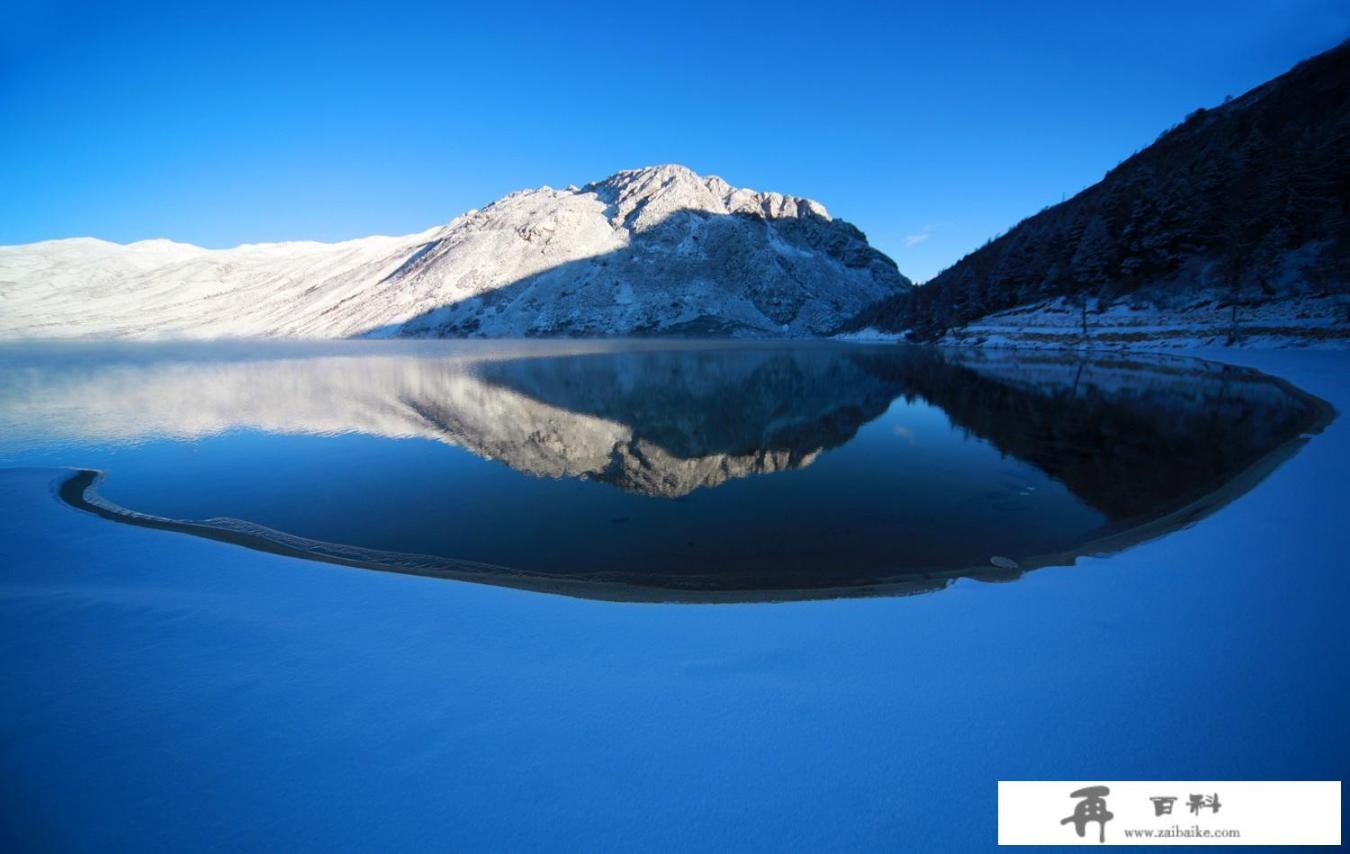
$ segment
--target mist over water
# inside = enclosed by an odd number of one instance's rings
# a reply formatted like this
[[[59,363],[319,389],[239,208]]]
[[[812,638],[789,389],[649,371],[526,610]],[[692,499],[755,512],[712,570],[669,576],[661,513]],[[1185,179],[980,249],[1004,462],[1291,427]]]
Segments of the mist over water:
[[[104,473],[88,491],[113,518],[155,517],[156,524],[345,562],[606,598],[726,600],[936,591],[960,575],[1005,580],[1026,569],[1118,549],[1186,525],[1253,485],[1325,417],[1317,401],[1256,372],[1185,359],[967,354],[892,345],[649,342],[523,342],[10,346],[0,350],[0,466],[70,466]]]

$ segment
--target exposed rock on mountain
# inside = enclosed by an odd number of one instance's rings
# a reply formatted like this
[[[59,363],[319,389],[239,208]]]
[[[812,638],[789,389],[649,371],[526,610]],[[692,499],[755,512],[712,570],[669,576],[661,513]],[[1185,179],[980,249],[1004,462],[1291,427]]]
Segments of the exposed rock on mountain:
[[[1350,43],[1346,43],[1215,109],[1200,109],[1072,199],[1038,213],[949,268],[925,286],[868,307],[848,327],[911,332],[916,339],[1027,344],[1244,342],[1251,339],[1350,340]]]
[[[812,200],[735,188],[719,178],[699,176],[684,167],[671,165],[623,172],[582,188],[524,190],[456,218],[449,225],[406,237],[375,237],[335,244],[280,242],[213,251],[157,239],[123,246],[85,238],[0,248],[0,337],[462,336],[702,334],[755,336],[810,335],[828,332],[864,306],[910,287],[890,259],[870,247],[862,233]]]

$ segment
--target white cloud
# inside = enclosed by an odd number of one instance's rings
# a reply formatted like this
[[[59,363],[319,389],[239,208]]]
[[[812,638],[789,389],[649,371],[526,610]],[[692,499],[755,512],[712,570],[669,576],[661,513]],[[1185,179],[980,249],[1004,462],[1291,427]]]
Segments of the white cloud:
[[[948,227],[951,223],[943,222],[935,222],[926,224],[917,232],[903,237],[903,243],[906,248],[911,248],[920,244],[928,240],[936,230]]]

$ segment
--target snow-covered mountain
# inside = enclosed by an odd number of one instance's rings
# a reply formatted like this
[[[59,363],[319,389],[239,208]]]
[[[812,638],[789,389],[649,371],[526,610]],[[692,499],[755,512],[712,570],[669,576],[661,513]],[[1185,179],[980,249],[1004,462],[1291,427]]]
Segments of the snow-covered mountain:
[[[812,200],[735,188],[718,177],[702,177],[679,165],[625,171],[581,188],[521,190],[445,225],[405,237],[373,237],[337,243],[291,242],[211,250],[161,239],[121,245],[84,237],[0,248],[0,337],[223,337],[248,336],[338,337],[694,334],[762,336],[826,334],[869,303],[911,288],[890,259],[869,246],[863,234]]]

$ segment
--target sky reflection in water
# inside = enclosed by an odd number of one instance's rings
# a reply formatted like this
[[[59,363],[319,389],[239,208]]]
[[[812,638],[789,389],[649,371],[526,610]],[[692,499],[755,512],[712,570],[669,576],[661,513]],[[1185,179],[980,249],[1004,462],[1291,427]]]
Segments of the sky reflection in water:
[[[996,556],[1027,567],[1066,562],[1084,551],[1110,551],[1185,524],[1249,487],[1327,417],[1318,402],[1255,372],[1191,360],[1111,356],[1092,360],[1041,354],[963,355],[906,347],[675,342],[443,343],[39,345],[4,348],[0,411],[0,465],[67,465],[107,472],[96,494],[113,505],[175,522],[233,519],[209,524],[250,545],[275,545],[289,535],[347,562],[608,598],[724,600],[924,591],[942,587],[953,577],[1015,578],[989,563]]]

